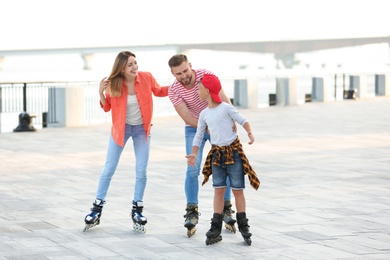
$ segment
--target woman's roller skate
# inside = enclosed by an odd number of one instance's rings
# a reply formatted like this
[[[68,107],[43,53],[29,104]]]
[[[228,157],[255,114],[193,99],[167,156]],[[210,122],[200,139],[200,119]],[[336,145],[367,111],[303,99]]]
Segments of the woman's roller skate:
[[[143,203],[142,201],[134,202],[133,200],[133,206],[132,210],[131,215],[133,222],[133,229],[136,231],[141,233],[145,233],[146,231],[145,225],[147,222],[147,218],[142,214],[143,208]]]
[[[184,227],[188,228],[187,229],[187,236],[190,237],[195,234],[196,230],[196,226],[198,223],[199,216],[200,214],[198,211],[198,206],[194,204],[188,204],[186,208],[187,213],[183,216],[185,218]]]
[[[237,222],[236,221],[233,217],[233,213],[235,212],[231,209],[232,205],[230,201],[229,200],[225,200],[224,203],[223,220],[225,223],[225,225],[226,229],[233,233],[236,233],[236,227],[233,225]]]
[[[249,232],[249,229],[248,220],[246,217],[246,213],[244,212],[240,212],[242,213],[237,213],[236,218],[237,216],[237,221],[239,230],[241,233],[242,237],[243,237],[245,242],[249,245],[251,245],[252,242],[250,237],[253,235]]]
[[[222,230],[222,225],[223,217],[221,214],[215,213],[214,212],[213,217],[211,220],[211,226],[210,230],[206,233],[207,238],[206,241],[206,245],[208,245],[216,243],[222,240],[221,232]]]
[[[84,232],[93,227],[100,224],[100,220],[102,213],[102,209],[105,202],[104,200],[96,199],[93,203],[93,208],[91,208],[91,213],[88,214],[85,218],[85,224]]]

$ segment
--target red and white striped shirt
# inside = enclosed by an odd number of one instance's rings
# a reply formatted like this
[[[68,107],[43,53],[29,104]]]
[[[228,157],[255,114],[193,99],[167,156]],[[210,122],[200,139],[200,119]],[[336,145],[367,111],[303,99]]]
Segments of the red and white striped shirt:
[[[169,87],[168,94],[170,100],[174,107],[175,107],[184,102],[189,110],[190,114],[198,120],[200,112],[208,106],[208,102],[204,100],[200,100],[198,93],[198,87],[197,85],[190,89],[186,88],[183,84],[176,80],[175,80],[173,84]],[[203,76],[204,74],[208,74],[215,75],[215,74],[207,70],[203,69],[194,70],[195,74],[195,82],[199,81]]]

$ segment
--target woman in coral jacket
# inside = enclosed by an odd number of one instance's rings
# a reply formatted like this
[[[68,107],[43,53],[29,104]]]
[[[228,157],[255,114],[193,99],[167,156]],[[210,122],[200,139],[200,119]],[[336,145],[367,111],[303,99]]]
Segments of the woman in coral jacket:
[[[85,226],[84,231],[100,223],[100,218],[110,182],[118,164],[121,154],[127,141],[131,137],[133,141],[136,165],[134,196],[132,203],[132,217],[134,230],[141,232],[145,232],[146,217],[142,214],[143,208],[143,197],[146,185],[147,177],[147,170],[150,147],[150,135],[153,106],[152,94],[159,97],[164,97],[168,95],[168,87],[161,87],[156,81],[151,73],[138,71],[138,67],[136,57],[132,52],[126,51],[121,51],[116,58],[110,76],[101,80],[99,89],[100,99],[100,105],[105,112],[111,111],[112,119],[112,127],[108,147],[106,162],[103,170],[101,174],[95,200],[91,209],[91,213],[85,217]]]

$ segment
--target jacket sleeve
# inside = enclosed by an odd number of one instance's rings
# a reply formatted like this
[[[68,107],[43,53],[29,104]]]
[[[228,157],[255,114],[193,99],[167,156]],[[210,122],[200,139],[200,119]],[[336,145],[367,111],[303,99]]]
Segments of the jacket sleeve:
[[[106,94],[106,101],[104,105],[100,102],[99,101],[101,108],[105,111],[103,112],[107,112],[111,110],[111,98],[109,94]]]
[[[168,96],[168,90],[169,86],[160,86],[152,75],[151,73],[150,75],[150,82],[153,94],[156,96],[160,97],[164,97]]]

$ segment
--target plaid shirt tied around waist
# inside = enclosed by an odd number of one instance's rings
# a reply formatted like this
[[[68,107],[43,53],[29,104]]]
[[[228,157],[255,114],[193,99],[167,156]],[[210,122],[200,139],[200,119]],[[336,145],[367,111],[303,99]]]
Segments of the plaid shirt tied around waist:
[[[260,185],[260,182],[255,172],[252,168],[243,150],[242,145],[238,137],[231,145],[227,146],[223,146],[221,147],[216,145],[212,145],[211,149],[208,154],[203,168],[202,173],[204,175],[204,179],[202,183],[202,186],[207,182],[212,173],[212,168],[211,164],[214,151],[216,155],[213,164],[219,166],[220,166],[221,151],[225,151],[225,164],[234,164],[233,153],[234,150],[237,151],[242,161],[243,168],[244,174],[248,176],[251,186],[257,191]]]

